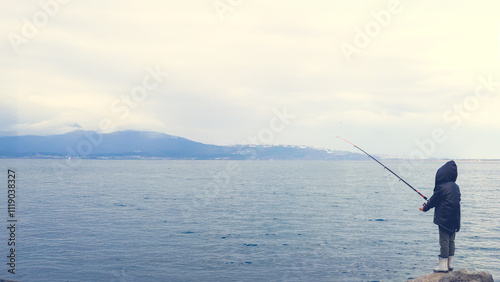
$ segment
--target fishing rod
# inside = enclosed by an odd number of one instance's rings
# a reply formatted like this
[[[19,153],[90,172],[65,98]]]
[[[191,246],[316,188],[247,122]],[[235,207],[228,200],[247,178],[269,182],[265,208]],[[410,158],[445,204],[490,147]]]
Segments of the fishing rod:
[[[407,185],[422,197],[426,200],[427,200],[427,198],[408,183],[390,169],[383,164],[372,156],[359,147],[350,142],[345,139],[338,136],[336,137],[352,145],[361,151],[369,157],[374,160],[381,165],[387,170],[394,175],[401,181],[405,183]]]

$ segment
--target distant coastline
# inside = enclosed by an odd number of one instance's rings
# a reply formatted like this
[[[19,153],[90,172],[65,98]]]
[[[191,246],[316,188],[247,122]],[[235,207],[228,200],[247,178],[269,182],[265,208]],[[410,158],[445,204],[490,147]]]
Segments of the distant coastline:
[[[322,149],[304,146],[286,145],[238,145],[222,146],[205,144],[180,137],[157,132],[141,131],[122,131],[102,134],[95,131],[77,130],[66,134],[42,136],[27,135],[23,136],[6,136],[0,137],[0,158],[47,159],[73,159],[132,160],[136,159],[153,160],[157,159],[166,160],[363,160],[367,157],[363,154],[344,151]]]
[[[366,161],[370,160],[367,156],[361,153],[296,145],[235,145],[223,146],[206,144],[162,133],[146,131],[122,131],[102,134],[95,131],[76,130],[65,134],[42,136],[29,135],[21,136],[0,136],[0,159],[85,159],[108,160],[266,160],[270,161],[289,160]],[[391,161],[408,161],[409,158],[373,155],[376,159]],[[454,159],[458,161],[478,162],[483,161],[500,161],[500,159]],[[449,160],[449,158],[412,159],[411,161],[436,161]]]
[[[202,161],[204,160],[225,161],[229,160],[248,161],[253,161],[257,160],[262,161],[291,161],[295,160],[312,161],[349,161],[362,162],[366,161],[371,162],[372,160],[367,157],[364,159],[350,159],[346,158],[340,159],[267,159],[252,158],[246,159],[217,158],[204,159],[198,158],[179,158],[157,157],[147,157],[127,155],[125,156],[104,156],[80,158],[80,159],[91,160],[198,160]],[[71,158],[63,156],[39,155],[33,155],[31,156],[22,156],[18,157],[4,156],[0,156],[0,159],[27,159],[66,160]],[[452,159],[456,161],[465,162],[500,162],[500,159]],[[452,160],[448,158],[444,158],[442,159],[426,159],[410,160],[413,162],[439,162]],[[408,159],[398,158],[386,158],[380,160],[387,161],[408,161]]]

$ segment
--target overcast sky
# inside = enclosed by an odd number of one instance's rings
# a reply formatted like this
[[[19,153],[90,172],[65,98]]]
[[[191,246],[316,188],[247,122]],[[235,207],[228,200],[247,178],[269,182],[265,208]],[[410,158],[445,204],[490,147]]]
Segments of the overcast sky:
[[[70,1],[66,0],[0,1],[0,131],[2,135],[47,134],[63,133],[78,129],[106,132],[131,129],[162,132],[209,144],[282,144],[305,145],[341,150],[352,150],[351,146],[335,137],[342,136],[371,153],[407,157],[500,158],[500,1],[388,1],[266,0]]]

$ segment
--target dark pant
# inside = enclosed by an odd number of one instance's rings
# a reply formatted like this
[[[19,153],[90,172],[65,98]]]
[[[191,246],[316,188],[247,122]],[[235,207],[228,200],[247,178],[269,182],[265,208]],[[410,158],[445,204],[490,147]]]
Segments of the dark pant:
[[[447,230],[440,226],[439,227],[439,233],[440,253],[440,257],[443,258],[447,258],[450,256],[454,256],[455,250],[455,232],[451,232]]]

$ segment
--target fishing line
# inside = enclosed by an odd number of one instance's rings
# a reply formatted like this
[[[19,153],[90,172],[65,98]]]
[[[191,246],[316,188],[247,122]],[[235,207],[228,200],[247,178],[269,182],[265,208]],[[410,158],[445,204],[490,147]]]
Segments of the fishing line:
[[[374,160],[381,165],[387,170],[394,175],[401,181],[407,185],[417,193],[423,198],[426,200],[427,200],[427,198],[403,179],[395,173],[390,169],[383,164],[372,156],[359,147],[343,138],[342,138],[338,136],[336,137],[338,138],[354,146],[354,147],[358,149],[369,157]]]

